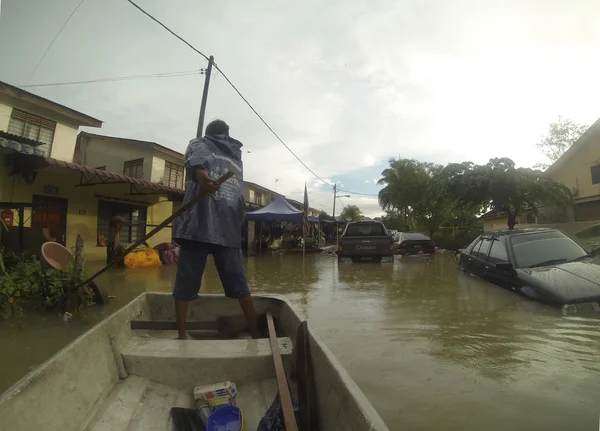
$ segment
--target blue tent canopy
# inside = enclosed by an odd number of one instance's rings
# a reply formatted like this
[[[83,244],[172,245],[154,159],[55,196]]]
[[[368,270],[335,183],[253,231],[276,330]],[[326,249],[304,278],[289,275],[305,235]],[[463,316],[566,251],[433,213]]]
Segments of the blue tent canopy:
[[[246,214],[247,220],[252,221],[275,222],[302,223],[303,219],[304,213],[295,208],[284,198],[280,196],[268,205],[264,207]]]

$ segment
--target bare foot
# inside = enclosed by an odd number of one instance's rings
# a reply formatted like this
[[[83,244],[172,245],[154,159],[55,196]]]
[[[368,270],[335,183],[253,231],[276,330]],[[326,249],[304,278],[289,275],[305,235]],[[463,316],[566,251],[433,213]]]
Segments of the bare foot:
[[[178,340],[185,340],[190,339],[190,338],[187,333],[183,334],[184,335],[179,334],[176,338]]]

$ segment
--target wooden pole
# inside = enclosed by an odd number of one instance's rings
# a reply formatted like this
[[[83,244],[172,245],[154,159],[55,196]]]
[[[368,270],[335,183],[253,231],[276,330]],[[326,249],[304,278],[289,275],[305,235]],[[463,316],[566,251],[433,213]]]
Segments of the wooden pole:
[[[272,352],[278,387],[278,390],[282,406],[285,430],[288,431],[298,431],[289,388],[277,340],[275,328],[272,314],[269,310],[267,313],[267,321],[270,345]]]
[[[203,137],[203,131],[204,123],[206,108],[208,92],[213,63],[214,63],[214,57],[211,55],[209,58],[207,69],[204,71],[205,75],[205,80],[200,109],[197,132],[197,137]]]

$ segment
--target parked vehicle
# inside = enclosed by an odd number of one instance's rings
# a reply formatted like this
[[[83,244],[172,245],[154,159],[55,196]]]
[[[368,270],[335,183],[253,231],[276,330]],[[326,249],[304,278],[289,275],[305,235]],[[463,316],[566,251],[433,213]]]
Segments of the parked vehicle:
[[[201,295],[201,299],[190,304],[188,330],[195,331],[192,340],[175,340],[174,322],[175,316],[170,293],[147,293],[143,294],[86,332],[18,382],[0,397],[0,429],[9,431],[147,430],[176,430],[172,407],[194,407],[194,387],[232,381],[237,387],[235,404],[241,409],[246,430],[255,430],[278,393],[278,382],[269,338],[249,339],[243,335],[232,338],[216,331],[220,321],[236,321],[235,309],[224,295]],[[298,415],[311,421],[314,416],[322,431],[359,430],[388,431],[387,427],[374,408],[325,344],[310,326],[306,326],[287,300],[279,295],[254,295],[254,303],[259,316],[271,311],[275,319],[272,340],[286,367],[281,369],[298,395],[293,396],[299,400],[308,399],[300,408]],[[188,424],[186,429],[201,429]],[[232,330],[231,326],[226,325],[221,329]]]
[[[400,232],[396,247],[396,251],[398,254],[407,255],[422,253],[429,254],[435,253],[435,243],[425,234],[417,232]]]
[[[342,261],[350,260],[354,262],[361,261],[373,261],[380,262],[393,260],[395,248],[393,238],[388,233],[385,227],[381,222],[371,221],[360,221],[348,223],[343,234],[339,239],[338,250],[338,259]]]
[[[553,229],[532,228],[488,232],[480,236],[467,247],[460,252],[459,267],[463,270],[485,280],[512,291],[517,292],[531,299],[558,306],[571,311],[600,310],[600,265],[592,263],[593,256],[577,243],[559,230]]]

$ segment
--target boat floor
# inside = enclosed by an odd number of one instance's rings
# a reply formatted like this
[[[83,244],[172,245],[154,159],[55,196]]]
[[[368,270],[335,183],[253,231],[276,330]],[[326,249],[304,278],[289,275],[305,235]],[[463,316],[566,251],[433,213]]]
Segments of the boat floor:
[[[119,381],[108,396],[96,406],[95,411],[85,431],[176,431],[170,413],[171,407],[195,408],[193,396],[193,388],[199,385],[216,383],[220,380],[195,382],[190,375],[189,389],[184,390],[170,386],[136,375],[134,368],[127,378]],[[123,347],[122,354],[125,361],[131,356],[149,358],[153,360],[169,360],[174,358],[205,359],[217,360],[220,355],[224,357],[233,356],[237,357],[248,355],[255,356],[270,357],[270,348],[268,339],[252,340],[250,336],[243,334],[227,341],[206,331],[188,331],[189,340],[175,340],[177,331],[165,330],[135,330],[135,336]],[[271,377],[237,387],[236,404],[243,412],[245,429],[255,429],[278,393],[274,369]],[[292,350],[289,338],[278,338],[278,342],[283,355],[290,355]]]
[[[195,408],[191,387],[187,392],[132,375],[118,383],[99,409],[99,411],[86,429],[88,431],[176,431],[170,413],[171,407]],[[273,401],[277,391],[277,383],[275,378],[257,383],[240,387],[236,399],[236,405],[241,408],[246,429],[257,429],[258,424],[264,414]]]

